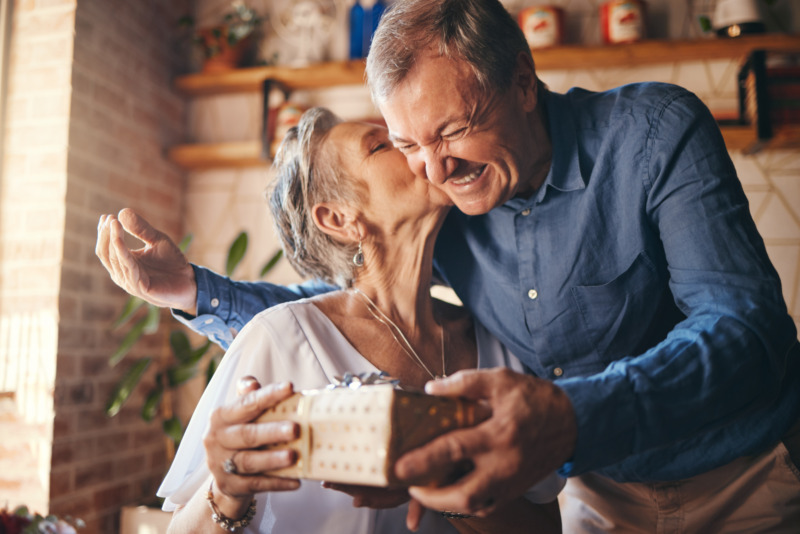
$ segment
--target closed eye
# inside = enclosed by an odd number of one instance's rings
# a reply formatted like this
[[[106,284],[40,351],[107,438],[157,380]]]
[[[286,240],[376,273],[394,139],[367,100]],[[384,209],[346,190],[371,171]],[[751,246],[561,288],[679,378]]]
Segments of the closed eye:
[[[453,139],[458,137],[462,135],[466,132],[467,128],[465,126],[464,128],[460,128],[452,132],[445,134],[441,135],[445,139]]]
[[[407,144],[399,143],[395,142],[393,147],[399,150],[403,153],[408,153],[412,151],[416,145],[412,144]]]
[[[373,154],[389,147],[388,143],[378,143],[370,149],[370,154]]]

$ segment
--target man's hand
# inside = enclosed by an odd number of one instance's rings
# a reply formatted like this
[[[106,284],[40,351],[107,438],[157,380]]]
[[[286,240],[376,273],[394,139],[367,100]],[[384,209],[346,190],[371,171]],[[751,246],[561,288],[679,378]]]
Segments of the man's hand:
[[[452,484],[437,488],[416,486],[409,489],[412,497],[431,509],[486,516],[501,504],[508,503],[558,468],[573,455],[577,436],[575,416],[571,403],[562,390],[551,382],[503,369],[461,371],[448,378],[427,383],[426,392],[437,395],[458,396],[487,401],[492,407],[492,417],[477,426],[448,433],[398,459],[395,469],[398,478],[412,480],[448,466],[454,470],[465,462],[474,465],[473,470]]]
[[[118,218],[113,215],[102,215],[99,221],[97,242],[95,252],[115,283],[130,294],[157,306],[174,308],[196,315],[196,294],[197,290],[193,269],[182,252],[168,236],[152,227],[148,222],[133,211],[126,208],[119,212]],[[132,251],[124,243],[123,232],[127,232],[141,240],[145,245],[141,248]]]

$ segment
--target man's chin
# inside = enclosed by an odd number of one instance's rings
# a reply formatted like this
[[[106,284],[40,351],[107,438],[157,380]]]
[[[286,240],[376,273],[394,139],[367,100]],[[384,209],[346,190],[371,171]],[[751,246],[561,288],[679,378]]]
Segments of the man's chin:
[[[453,199],[455,207],[465,214],[473,216],[482,215],[487,213],[492,210],[495,206],[484,199],[481,199],[477,201],[472,201],[466,202],[459,199]]]

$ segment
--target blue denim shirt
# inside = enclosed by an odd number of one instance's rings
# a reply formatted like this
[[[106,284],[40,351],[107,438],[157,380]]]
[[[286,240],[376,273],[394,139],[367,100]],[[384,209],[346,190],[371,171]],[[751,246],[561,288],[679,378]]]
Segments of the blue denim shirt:
[[[473,314],[538,376],[554,380],[571,399],[579,423],[575,457],[560,470],[568,477],[592,470],[620,481],[674,480],[695,475],[747,454],[759,453],[776,442],[800,413],[800,354],[795,326],[786,309],[779,280],[750,215],[748,203],[713,117],[695,96],[677,86],[654,84],[631,84],[603,94],[574,89],[564,95],[549,93],[545,101],[554,157],[544,185],[530,199],[514,199],[482,216],[471,216],[452,210],[437,241],[434,266]],[[197,267],[199,317],[192,322],[224,343],[231,338],[227,325],[239,329],[249,317],[271,304],[320,290],[319,286],[284,288],[262,284],[235,284]]]

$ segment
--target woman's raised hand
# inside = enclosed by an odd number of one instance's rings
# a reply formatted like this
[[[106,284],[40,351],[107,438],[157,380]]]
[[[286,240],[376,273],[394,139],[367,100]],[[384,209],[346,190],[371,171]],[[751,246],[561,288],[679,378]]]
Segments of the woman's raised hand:
[[[174,308],[194,314],[196,307],[196,295],[197,289],[193,269],[182,252],[168,236],[151,226],[147,221],[132,210],[126,208],[120,211],[118,216],[112,215],[101,215],[98,225],[98,234],[95,252],[115,283],[130,294],[157,306]],[[144,247],[134,250],[129,249],[123,239],[125,231],[144,242]]]
[[[265,446],[293,441],[299,434],[299,426],[293,422],[254,422],[264,411],[292,395],[293,389],[290,383],[273,384],[262,387],[253,377],[247,377],[239,381],[237,388],[240,396],[230,404],[216,409],[211,415],[209,430],[203,442],[205,448],[208,465],[214,479],[215,492],[245,507],[255,493],[270,491],[286,491],[298,489],[300,485],[298,480],[274,477],[264,474],[269,471],[293,465],[297,459],[293,450],[259,450]],[[240,517],[234,513],[229,517]]]

